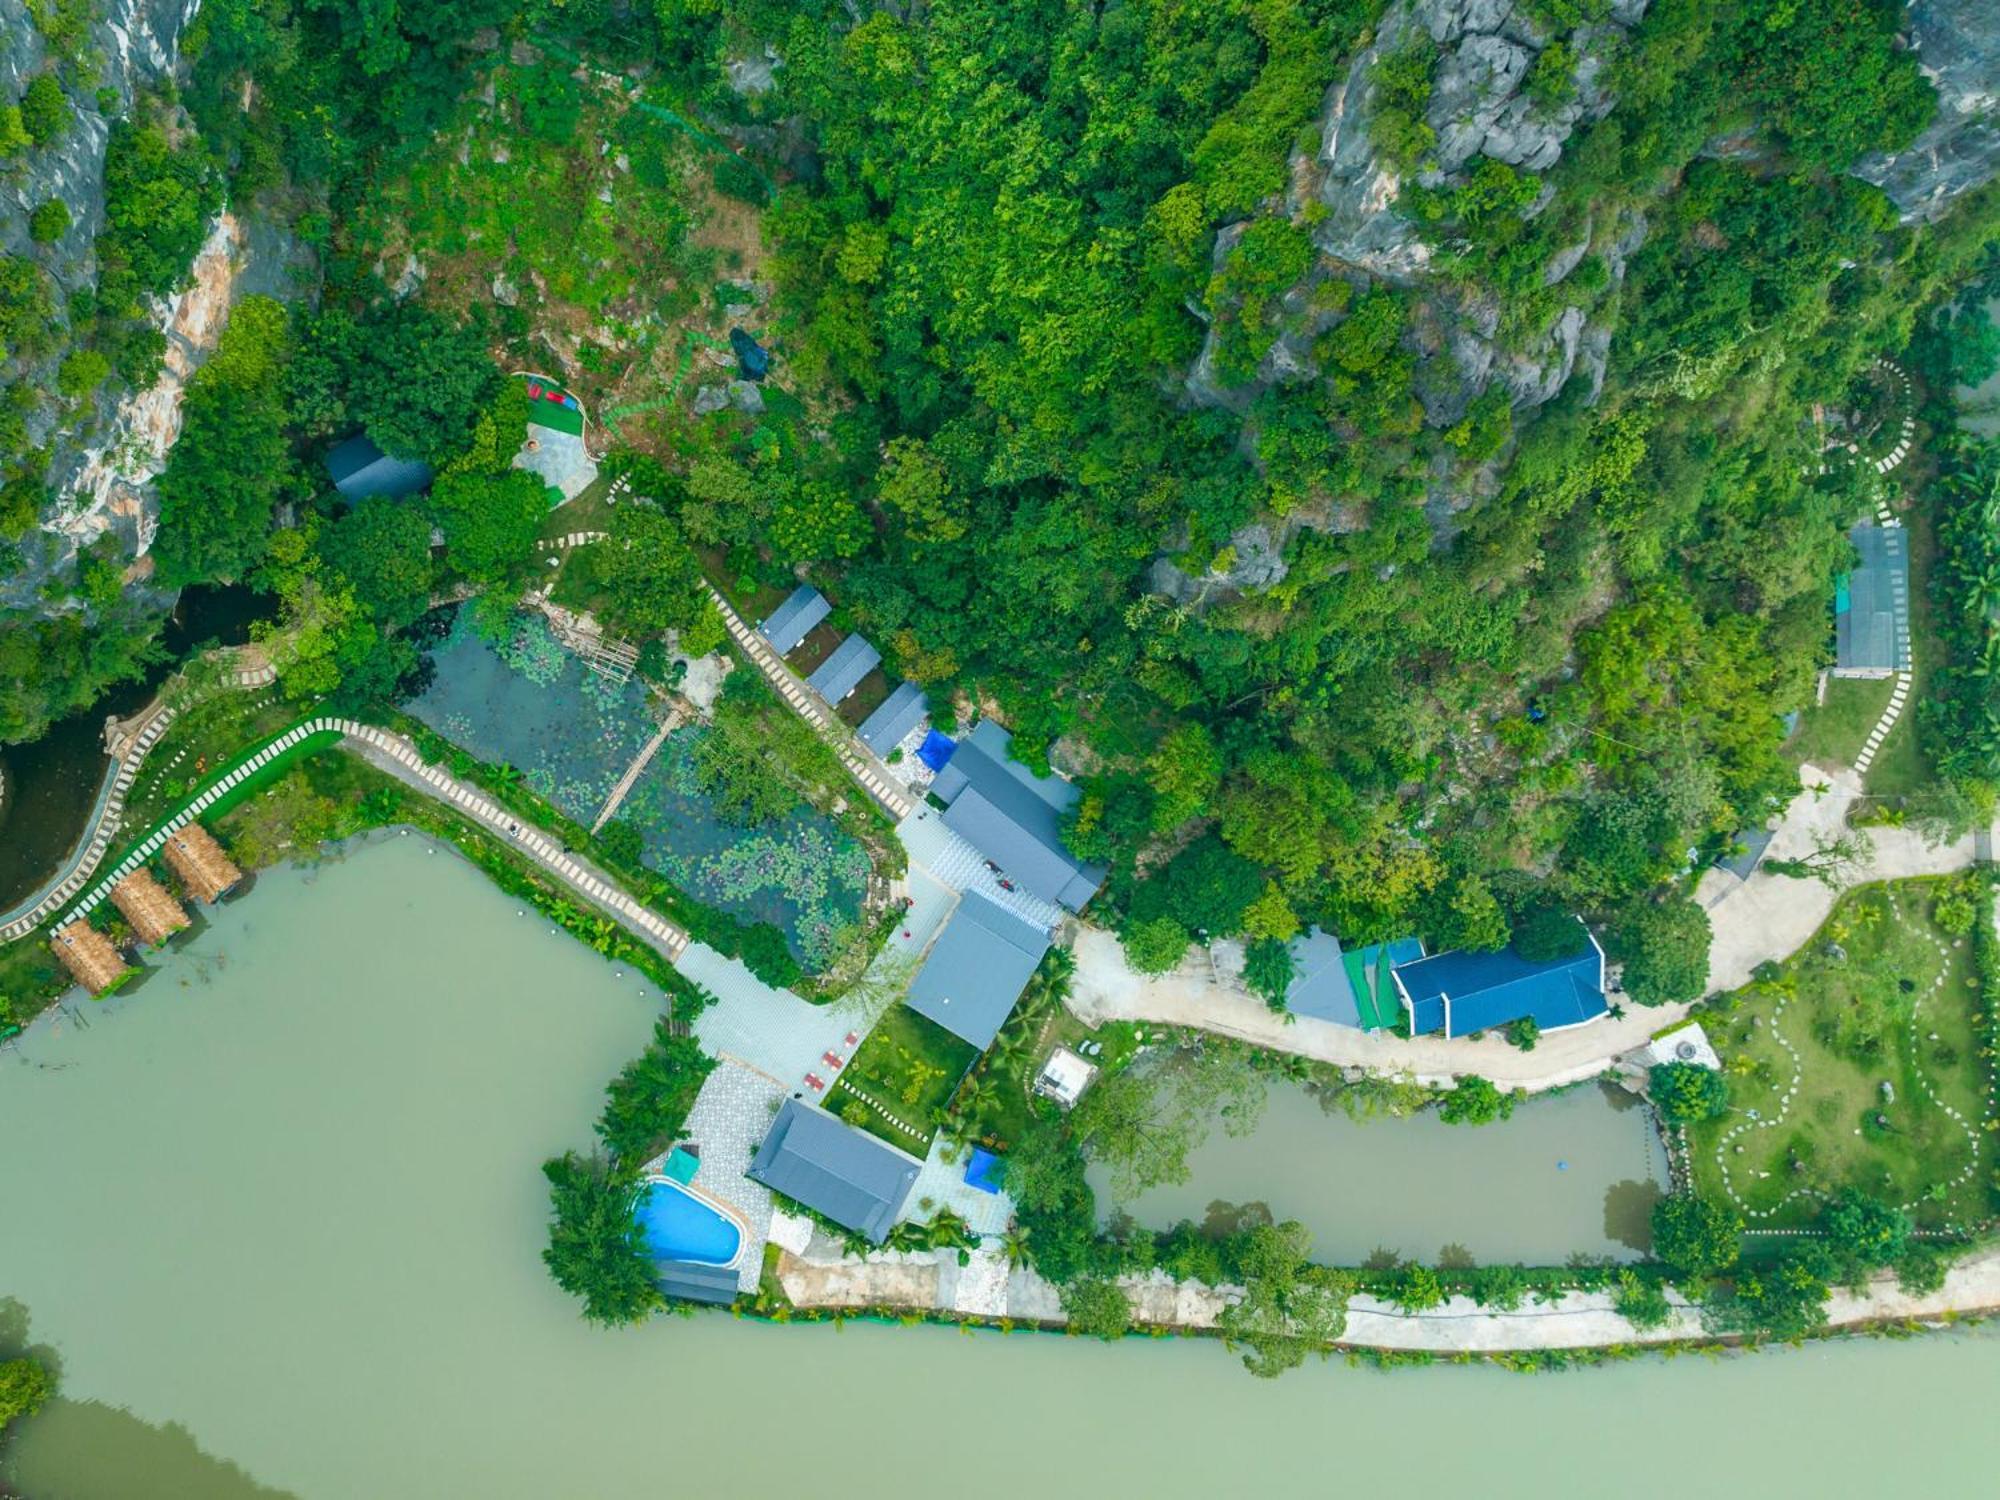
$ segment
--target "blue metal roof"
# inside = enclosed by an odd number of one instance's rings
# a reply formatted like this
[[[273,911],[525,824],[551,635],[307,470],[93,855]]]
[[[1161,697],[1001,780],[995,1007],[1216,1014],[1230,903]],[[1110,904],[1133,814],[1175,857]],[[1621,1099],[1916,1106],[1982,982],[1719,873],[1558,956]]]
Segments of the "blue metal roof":
[[[948,804],[943,821],[1030,893],[1076,911],[1089,901],[1103,881],[1105,867],[1085,865],[1067,850],[1060,833],[1062,815],[1081,795],[1078,789],[1062,777],[1037,778],[1011,756],[1011,735],[992,720],[984,720],[960,743],[932,786],[933,793]]]
[[[1836,665],[1839,670],[1884,673],[1910,670],[1909,583],[1908,534],[1904,527],[1860,523],[1848,533],[1860,561],[1847,582],[1848,606],[1842,609],[1836,601]]]
[[[802,584],[767,618],[759,629],[778,656],[785,656],[795,649],[810,631],[830,613],[831,605],[813,586]]]
[[[922,723],[928,710],[927,699],[915,682],[904,680],[861,724],[856,733],[862,742],[878,755],[885,755]]]
[[[1363,1025],[1353,989],[1344,967],[1342,950],[1336,936],[1314,927],[1290,943],[1294,973],[1286,994],[1286,1006],[1291,1012],[1354,1027]]]
[[[346,498],[354,501],[379,495],[398,498],[427,489],[432,481],[433,470],[420,461],[396,459],[386,454],[364,433],[357,433],[329,451],[326,462],[328,471],[337,490]]]
[[[745,1175],[880,1243],[892,1227],[916,1179],[920,1165],[915,1158],[799,1099],[786,1099]]]
[[[1421,1034],[1440,1029],[1453,1038],[1499,1027],[1524,1017],[1532,1017],[1543,1030],[1553,1030],[1593,1019],[1609,1009],[1603,991],[1603,957],[1579,922],[1580,949],[1570,956],[1546,961],[1527,960],[1511,947],[1493,952],[1451,951],[1399,966],[1393,972],[1401,992],[1409,999],[1414,1013],[1412,1031]]]
[[[693,1262],[660,1260],[654,1262],[655,1280],[662,1293],[673,1299],[720,1305],[733,1304],[738,1292],[738,1273],[733,1267],[719,1267]]]
[[[983,1051],[993,1043],[1050,944],[1049,936],[977,892],[968,891],[950,918],[905,997],[908,1007]]]
[[[880,652],[859,634],[851,634],[842,641],[807,679],[808,686],[830,704],[838,703],[851,694],[858,685],[880,662]]]

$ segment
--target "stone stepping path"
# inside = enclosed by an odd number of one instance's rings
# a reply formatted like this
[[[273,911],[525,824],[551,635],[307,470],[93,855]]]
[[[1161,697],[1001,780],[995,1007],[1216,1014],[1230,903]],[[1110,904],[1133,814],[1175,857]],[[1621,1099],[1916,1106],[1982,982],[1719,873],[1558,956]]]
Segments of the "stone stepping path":
[[[77,894],[99,866],[121,827],[125,802],[146,759],[179,714],[175,708],[161,706],[123,749],[118,767],[95,812],[88,834],[65,869],[27,906],[18,908],[0,927],[0,943],[11,942],[27,935]],[[236,672],[225,679],[227,685],[244,691],[267,686],[276,680],[276,670],[267,663]]]
[[[359,745],[364,755],[405,782],[453,806],[456,811],[504,843],[518,849],[585,902],[603,911],[673,960],[688,947],[688,935],[616,887],[592,867],[473,788],[426,762],[409,740],[387,731],[344,718],[318,717],[298,726],[216,781],[131,853],[68,914],[67,921],[89,913],[118,881],[158,853],[173,832],[200,817],[226,793],[313,734],[334,732]]]
[[[758,634],[746,625],[726,599],[711,586],[708,591],[736,644],[775,687],[784,701],[818,730],[856,782],[898,822],[915,810],[916,800],[897,784],[885,766],[862,747],[845,724],[816,698]]]
[[[1913,678],[1910,672],[1897,672],[1891,698],[1870,734],[1854,764],[1854,771],[1865,776],[1884,742],[1899,720],[1906,706]]]

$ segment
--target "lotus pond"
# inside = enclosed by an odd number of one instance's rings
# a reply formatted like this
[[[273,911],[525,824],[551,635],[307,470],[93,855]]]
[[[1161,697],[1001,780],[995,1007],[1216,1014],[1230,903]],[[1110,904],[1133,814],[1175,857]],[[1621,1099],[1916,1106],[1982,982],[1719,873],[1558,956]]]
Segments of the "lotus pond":
[[[611,792],[658,729],[640,680],[617,683],[590,671],[558,643],[539,617],[518,616],[512,637],[496,644],[474,630],[469,609],[461,611],[431,652],[432,676],[422,693],[405,705],[409,713],[480,760],[515,766],[525,784],[579,824],[593,825]],[[706,730],[695,726],[671,734],[621,803],[616,817],[639,830],[645,863],[691,896],[744,919],[769,922],[783,933],[794,956],[809,970],[820,970],[843,946],[860,915],[870,867],[865,848],[803,801],[788,815],[750,828],[727,821],[702,789],[694,758]]]

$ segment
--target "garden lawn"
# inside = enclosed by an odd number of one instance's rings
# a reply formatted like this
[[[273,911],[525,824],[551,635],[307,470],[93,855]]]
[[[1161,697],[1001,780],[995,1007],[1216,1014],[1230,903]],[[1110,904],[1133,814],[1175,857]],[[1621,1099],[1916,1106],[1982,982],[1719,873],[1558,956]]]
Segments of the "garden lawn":
[[[551,509],[539,532],[540,540],[554,540],[575,532],[608,531],[613,508],[607,499],[612,480],[601,475],[574,498]]]
[[[311,713],[311,706],[285,702],[275,686],[249,691],[219,687],[178,716],[147,757],[126,800],[121,824],[128,829],[147,829],[236,760],[247,749]]]
[[[1825,703],[1808,707],[1786,749],[1794,762],[1808,762],[1826,769],[1852,766],[1892,696],[1894,679],[1871,680],[1833,678],[1827,683]]]
[[[1866,887],[1845,897],[1813,940],[1770,981],[1745,987],[1703,1018],[1730,1081],[1732,1110],[1723,1119],[1691,1128],[1689,1140],[1697,1190],[1742,1210],[1751,1228],[1802,1228],[1816,1219],[1821,1197],[1851,1186],[1907,1208],[1921,1228],[1974,1222],[1987,1216],[1989,1082],[1974,1019],[1979,994],[1971,970],[1971,940],[1940,931],[1935,919],[1937,898],[1962,877]]]
[[[869,1033],[828,1091],[828,1104],[846,1120],[921,1158],[926,1155],[935,1135],[938,1118],[978,1054],[970,1044],[898,1002]],[[857,1089],[921,1134],[899,1128],[855,1096]]]

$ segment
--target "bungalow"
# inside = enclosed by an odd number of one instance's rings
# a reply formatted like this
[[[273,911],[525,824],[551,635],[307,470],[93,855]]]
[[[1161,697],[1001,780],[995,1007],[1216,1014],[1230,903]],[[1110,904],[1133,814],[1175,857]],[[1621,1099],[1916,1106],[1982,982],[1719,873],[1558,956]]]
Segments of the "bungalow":
[[[1391,974],[1414,1035],[1440,1033],[1451,1038],[1497,1028],[1527,1017],[1546,1032],[1590,1022],[1606,1013],[1604,953],[1586,927],[1578,921],[1579,946],[1567,956],[1544,960],[1529,960],[1512,947],[1490,952],[1450,951],[1393,967]]]
[[[1903,527],[1862,523],[1850,529],[1849,538],[1859,556],[1856,568],[1837,582],[1835,606],[1836,652],[1835,677],[1882,678],[1911,670],[1908,533]]]
[[[433,471],[428,465],[418,461],[393,458],[380,449],[365,433],[357,433],[331,449],[326,460],[328,471],[337,491],[350,502],[379,495],[399,498],[428,489],[433,479]]]
[[[155,947],[191,924],[187,913],[145,867],[134,870],[115,885],[110,892],[112,901],[125,918],[139,941]]]
[[[932,785],[932,793],[948,805],[942,821],[1030,894],[1078,912],[1095,894],[1107,873],[1102,865],[1086,865],[1067,850],[1059,833],[1063,816],[1081,797],[1077,787],[1057,775],[1039,779],[1011,756],[1011,734],[991,719],[982,721],[957,746]]]
[[[790,654],[831,611],[831,604],[813,586],[801,584],[760,626],[759,630],[776,654],[782,657]]]
[[[910,1008],[984,1052],[1005,1023],[1050,944],[1048,935],[977,892],[968,891],[950,918],[905,997]]]
[[[780,1195],[794,1200],[880,1244],[886,1238],[914,1185],[921,1165],[918,1160],[801,1099],[793,1098],[784,1102],[746,1174]]]
[[[129,967],[106,935],[79,918],[54,933],[51,942],[52,951],[65,968],[94,995],[102,995],[117,985],[129,973]]]
[[[192,898],[200,902],[214,902],[242,880],[242,873],[200,823],[190,822],[170,835],[162,851],[167,863]]]
[[[879,756],[886,756],[926,719],[928,711],[927,699],[916,683],[905,680],[864,720],[856,734],[865,746]]]
[[[807,685],[830,705],[843,701],[880,662],[880,653],[859,634],[850,634],[836,647],[807,679]]]

